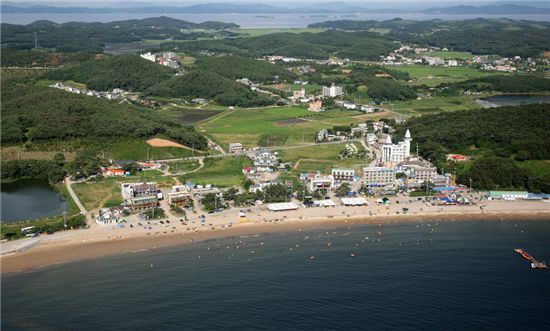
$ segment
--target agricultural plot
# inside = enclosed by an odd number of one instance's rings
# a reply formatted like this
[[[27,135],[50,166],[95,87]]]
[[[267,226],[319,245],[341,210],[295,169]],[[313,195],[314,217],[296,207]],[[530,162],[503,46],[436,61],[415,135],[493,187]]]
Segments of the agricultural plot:
[[[211,120],[198,124],[199,131],[208,135],[224,147],[233,142],[240,142],[246,147],[265,146],[269,147],[299,145],[303,143],[313,142],[317,131],[337,125],[347,125],[363,121],[355,117],[362,114],[356,111],[331,110],[320,113],[309,112],[305,107],[282,107],[280,108],[246,109],[240,109],[215,117]]]
[[[275,85],[268,85],[267,87],[273,88],[279,90],[286,92],[298,91],[302,89],[304,89],[307,94],[321,91],[322,87],[321,85],[313,84],[308,84],[304,85],[298,84],[277,84]]]
[[[110,144],[105,151],[105,158],[116,160],[132,160],[141,161],[146,160],[149,153],[149,159],[167,159],[188,157],[192,155],[192,151],[188,148],[172,147],[154,147],[150,145],[145,141],[137,140],[127,140],[123,141],[118,141]]]

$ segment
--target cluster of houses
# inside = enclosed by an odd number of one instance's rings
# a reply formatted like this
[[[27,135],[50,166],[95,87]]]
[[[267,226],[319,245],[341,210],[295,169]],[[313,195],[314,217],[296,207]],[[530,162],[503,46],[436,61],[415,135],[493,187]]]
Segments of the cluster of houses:
[[[78,94],[96,97],[100,97],[105,98],[111,100],[120,100],[121,102],[138,101],[139,99],[139,94],[131,93],[119,88],[116,88],[110,91],[98,91],[91,89],[77,87],[61,82],[57,82],[49,86],[51,87],[63,90],[74,94]]]
[[[150,52],[140,54],[140,57],[149,61],[161,64],[161,65],[169,67],[175,69],[179,68],[180,66],[177,60],[177,56],[176,53],[172,52],[165,52],[161,54],[161,55],[157,57],[157,55]]]
[[[160,169],[160,164],[156,163],[138,162],[131,160],[119,160],[115,161],[112,161],[110,166],[100,168],[102,177],[126,177],[132,175],[129,171],[125,170],[126,166],[131,163],[135,163],[140,171],[145,170],[155,170]]]

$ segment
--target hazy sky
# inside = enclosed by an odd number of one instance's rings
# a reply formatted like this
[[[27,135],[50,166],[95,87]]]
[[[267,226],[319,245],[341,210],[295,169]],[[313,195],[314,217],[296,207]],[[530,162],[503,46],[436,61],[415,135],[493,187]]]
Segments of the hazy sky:
[[[175,5],[188,5],[202,3],[246,3],[278,5],[282,3],[296,5],[307,3],[342,2],[356,5],[374,3],[379,4],[388,3],[386,4],[405,3],[412,3],[416,2],[420,5],[427,2],[433,3],[452,4],[484,4],[497,2],[497,0],[468,0],[464,1],[456,0],[424,0],[420,1],[416,0],[365,0],[361,1],[357,0],[344,1],[336,0],[279,0],[275,1],[249,0],[160,0],[162,1],[150,0],[122,1],[112,0],[100,0],[96,1],[86,0],[70,0],[66,1],[44,0],[7,0],[2,2],[21,3],[35,3],[55,5],[66,5],[70,4],[87,5],[96,5],[100,3],[105,5],[114,4],[125,4],[132,5],[134,2],[137,6],[141,3],[164,5],[166,4]],[[544,2],[544,0],[537,1],[535,0],[513,0],[508,2],[520,3],[523,2]]]

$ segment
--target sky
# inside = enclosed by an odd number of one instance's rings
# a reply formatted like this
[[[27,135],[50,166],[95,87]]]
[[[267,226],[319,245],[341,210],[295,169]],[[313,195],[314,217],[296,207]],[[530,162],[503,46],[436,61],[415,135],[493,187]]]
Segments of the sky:
[[[277,5],[285,3],[288,4],[297,4],[296,0],[271,0],[267,1],[257,0],[159,0],[161,1],[153,0],[120,1],[112,0],[99,0],[95,1],[87,0],[70,0],[66,1],[46,0],[8,0],[1,2],[17,3],[21,4],[28,3],[39,3],[45,5],[68,5],[72,4],[85,5],[96,5],[99,3],[106,5],[113,4],[125,4],[132,5],[134,2],[137,6],[141,3],[164,5],[190,5],[202,3],[245,3]],[[334,0],[302,0],[297,1],[302,4],[309,3],[338,2],[344,2],[348,4],[353,4],[357,5],[373,3],[381,4],[384,3],[388,4],[393,3],[427,3],[425,2],[448,4],[484,4],[497,2],[497,0],[468,0],[464,1],[456,0],[424,0],[420,1],[416,0],[365,0],[361,1],[355,0],[346,1]],[[533,2],[533,0],[514,0],[509,2],[519,3],[528,2]],[[540,0],[542,3],[544,0]]]

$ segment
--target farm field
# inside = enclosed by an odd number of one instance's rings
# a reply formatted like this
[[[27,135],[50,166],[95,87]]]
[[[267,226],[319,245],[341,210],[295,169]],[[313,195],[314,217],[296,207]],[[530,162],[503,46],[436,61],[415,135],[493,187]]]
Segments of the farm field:
[[[147,151],[149,151],[149,159],[161,159],[180,158],[187,157],[192,155],[192,151],[186,148],[172,147],[154,147],[150,145],[145,141],[137,140],[125,140],[121,141],[117,141],[110,144],[105,151],[105,158],[115,160],[131,160],[142,161],[147,160]]]
[[[310,93],[317,92],[321,91],[322,87],[321,85],[311,84],[304,85],[296,84],[280,84],[276,85],[267,85],[268,87],[276,89],[283,91],[288,91],[290,87],[291,92],[292,91],[298,91],[302,89],[303,88],[304,89],[306,93]]]
[[[497,73],[478,70],[473,68],[465,67],[441,67],[422,65],[409,65],[405,66],[395,66],[393,69],[409,73],[414,79],[413,85],[426,85],[432,87],[440,84],[456,82],[490,75],[494,75]]]
[[[356,111],[336,110],[330,110],[320,113],[309,112],[305,107],[289,107],[254,109],[241,109],[229,112],[202,123],[198,124],[198,130],[212,138],[226,148],[230,142],[241,142],[244,147],[267,146],[271,147],[278,146],[289,146],[302,144],[302,142],[313,142],[316,134],[319,130],[331,127],[335,125],[347,125],[366,121],[370,115],[366,115]]]
[[[206,185],[211,184],[224,188],[225,187],[240,186],[244,183],[245,177],[242,172],[243,168],[250,165],[251,163],[249,159],[243,156],[243,157],[210,158],[204,159],[205,166],[199,171],[185,175],[179,177],[181,183],[185,183],[190,181],[196,184]]]

